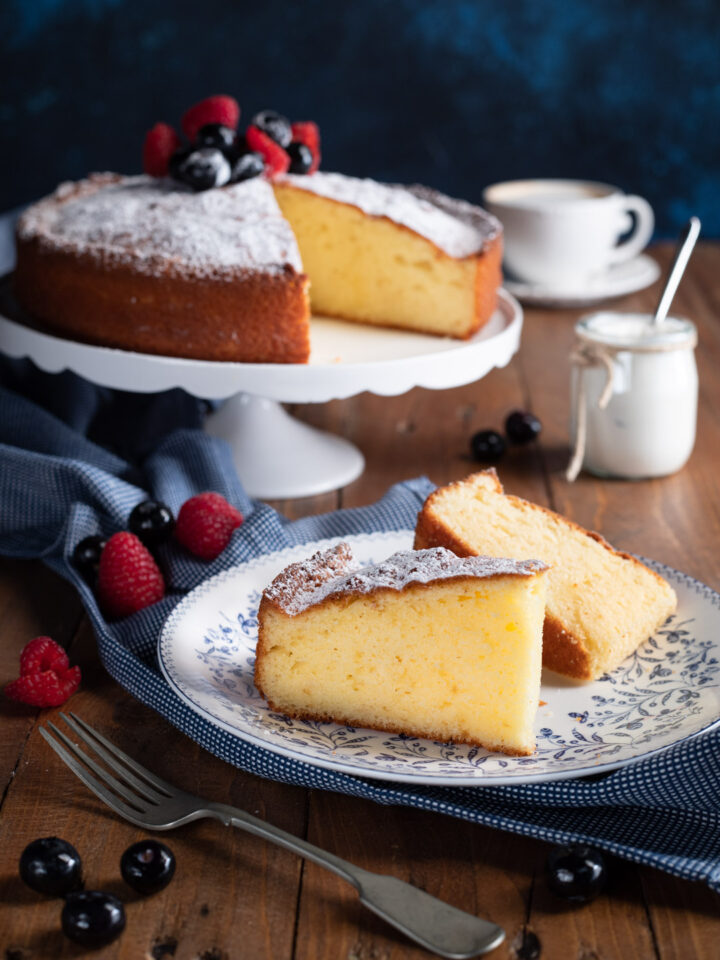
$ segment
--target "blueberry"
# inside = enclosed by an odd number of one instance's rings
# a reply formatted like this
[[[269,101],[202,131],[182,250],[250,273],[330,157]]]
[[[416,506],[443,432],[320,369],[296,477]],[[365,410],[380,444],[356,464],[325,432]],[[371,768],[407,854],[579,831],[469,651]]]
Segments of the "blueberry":
[[[99,535],[94,535],[86,537],[75,546],[72,557],[75,566],[87,579],[92,579],[96,576],[101,554],[106,542],[105,538]]]
[[[230,150],[234,146],[236,138],[236,134],[233,129],[222,124],[216,123],[210,123],[201,127],[196,135],[195,142],[195,147],[217,147],[223,151]]]
[[[583,844],[570,846],[560,846],[553,849],[548,856],[546,863],[546,875],[549,888],[555,895],[574,903],[585,903],[595,898],[604,887],[607,876],[605,861],[600,851],[592,847]]]
[[[126,921],[123,903],[113,895],[98,891],[87,891],[68,894],[61,916],[62,930],[68,938],[84,946],[95,948],[107,945],[116,939],[124,930]]]
[[[129,530],[137,536],[147,546],[153,546],[168,539],[174,527],[174,518],[170,508],[163,503],[149,500],[140,503],[135,506],[130,514],[128,522]]]
[[[126,883],[138,892],[144,894],[152,894],[165,888],[173,878],[176,866],[174,854],[166,845],[154,840],[144,840],[136,843],[127,848],[121,858],[120,864],[122,876]]]
[[[540,434],[542,427],[540,420],[531,413],[522,411],[514,411],[507,416],[505,423],[505,430],[508,437],[513,443],[520,444],[525,444],[531,442]]]
[[[168,165],[168,171],[170,176],[174,179],[181,180],[180,167],[186,160],[193,151],[192,147],[185,146],[177,149],[170,158]]]
[[[203,147],[193,150],[182,160],[177,164],[177,178],[197,191],[205,190],[222,186],[229,182],[231,174],[230,164],[222,151],[214,147]]]
[[[471,449],[473,457],[480,462],[492,463],[499,461],[505,452],[506,444],[504,439],[501,434],[494,430],[489,429],[482,430],[474,434],[471,439]]]
[[[297,174],[305,174],[309,171],[313,161],[313,156],[312,152],[308,146],[299,142],[292,142],[287,149],[290,160],[289,172]]]
[[[20,876],[24,883],[38,892],[56,896],[61,896],[82,888],[82,866],[80,857],[76,849],[69,843],[56,837],[48,837],[35,840],[28,844],[21,855],[19,863]]]
[[[264,110],[255,115],[250,123],[257,127],[267,134],[270,138],[284,148],[286,148],[290,145],[292,138],[292,132],[290,123],[288,119],[282,115],[272,110]]]
[[[262,174],[264,167],[264,160],[262,154],[255,152],[247,152],[238,157],[234,162],[232,168],[232,182],[238,182],[252,178]]]

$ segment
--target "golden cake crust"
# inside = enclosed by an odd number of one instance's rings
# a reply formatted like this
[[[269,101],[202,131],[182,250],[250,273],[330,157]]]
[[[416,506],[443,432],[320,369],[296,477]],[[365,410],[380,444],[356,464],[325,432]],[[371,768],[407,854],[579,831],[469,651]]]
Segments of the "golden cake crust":
[[[591,680],[593,676],[590,653],[582,637],[576,636],[554,617],[546,615],[543,631],[543,664],[550,669],[579,680]],[[470,544],[457,532],[451,530],[433,516],[433,504],[447,488],[440,488],[428,496],[418,515],[414,541],[415,550],[435,546],[445,546],[459,556],[469,556],[475,553]],[[478,474],[492,479],[495,491],[523,508],[545,514],[590,538],[617,557],[636,565],[657,580],[660,585],[667,586],[662,577],[630,554],[615,549],[598,533],[587,530],[575,522],[545,507],[509,494],[505,494],[495,469],[491,468],[447,485],[449,487],[457,487],[472,481]]]

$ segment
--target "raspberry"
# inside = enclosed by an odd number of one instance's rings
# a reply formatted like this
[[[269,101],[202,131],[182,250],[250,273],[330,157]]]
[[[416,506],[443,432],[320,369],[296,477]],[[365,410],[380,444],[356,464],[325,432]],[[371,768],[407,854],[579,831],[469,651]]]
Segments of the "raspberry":
[[[146,174],[155,177],[162,177],[167,175],[169,161],[174,152],[180,147],[181,143],[179,136],[172,127],[164,123],[156,123],[146,135],[143,146],[143,169]]]
[[[165,587],[163,577],[151,554],[136,535],[123,530],[110,537],[101,555],[98,574],[98,596],[103,609],[109,617],[123,617],[136,612],[162,599]]]
[[[191,498],[182,505],[176,522],[175,535],[178,541],[192,553],[204,560],[214,560],[228,546],[233,530],[242,524],[244,518],[241,513],[216,492],[205,492]]]
[[[81,678],[80,666],[74,666],[62,672],[51,669],[23,675],[6,686],[4,692],[8,698],[37,707],[54,707],[62,704],[77,691]]]
[[[313,156],[313,163],[308,171],[308,175],[314,173],[319,167],[321,158],[320,145],[320,137],[318,125],[311,121],[304,121],[291,124],[292,140],[306,145],[310,150]]]
[[[271,177],[288,171],[290,163],[290,158],[286,151],[261,130],[251,124],[247,129],[245,135],[248,149],[261,154],[265,161],[265,173]]]
[[[71,668],[65,650],[50,637],[40,636],[30,641],[24,648],[20,656],[20,677],[5,687],[5,694],[11,699],[38,707],[49,707],[61,705],[78,689],[81,677],[80,668],[76,666]]]
[[[189,108],[182,117],[181,125],[184,132],[190,141],[194,141],[200,128],[208,124],[219,124],[237,130],[240,114],[240,107],[234,98],[224,95],[215,95],[207,98]]]
[[[39,636],[27,643],[20,655],[20,676],[50,671],[62,673],[69,669],[69,661],[65,650],[56,642],[48,636]]]

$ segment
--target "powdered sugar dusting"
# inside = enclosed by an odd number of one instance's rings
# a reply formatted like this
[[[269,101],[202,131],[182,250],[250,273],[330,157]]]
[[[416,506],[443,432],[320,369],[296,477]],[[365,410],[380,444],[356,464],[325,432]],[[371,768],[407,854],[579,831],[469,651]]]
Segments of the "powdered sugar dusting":
[[[500,575],[530,576],[548,569],[546,564],[538,560],[518,560],[480,556],[460,558],[447,549],[440,547],[416,551],[400,551],[381,563],[361,567],[354,561],[350,547],[343,543],[327,551],[317,553],[305,561],[293,564],[284,570],[265,591],[264,595],[287,613],[293,616],[328,598],[357,593],[366,594],[379,589],[402,590],[413,584],[427,584],[434,581],[463,577],[485,578]]]
[[[62,184],[53,195],[30,208],[19,220],[18,233],[22,239],[38,238],[42,244],[80,254],[88,254],[109,265],[124,264],[150,275],[233,276],[246,271],[281,272],[287,264],[298,273],[303,270],[294,234],[280,212],[270,184],[260,178],[197,193],[175,181],[144,176],[122,177],[112,174],[98,174],[76,184]]]
[[[383,184],[371,179],[360,179],[336,173],[319,172],[310,176],[288,175],[283,179],[297,187],[334,200],[356,206],[370,216],[385,217],[418,233],[453,258],[460,259],[474,255],[482,251],[487,243],[501,233],[502,228],[498,220],[482,209],[466,202],[448,197],[426,187]]]

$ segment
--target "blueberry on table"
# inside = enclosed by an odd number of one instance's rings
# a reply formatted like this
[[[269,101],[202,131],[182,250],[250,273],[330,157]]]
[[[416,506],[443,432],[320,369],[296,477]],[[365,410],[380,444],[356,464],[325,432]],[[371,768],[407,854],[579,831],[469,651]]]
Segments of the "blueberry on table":
[[[231,128],[219,123],[209,123],[204,125],[199,129],[195,139],[195,146],[200,147],[216,147],[224,151],[232,148],[235,143],[236,137],[235,131]]]
[[[130,514],[128,522],[129,530],[133,533],[147,546],[152,546],[162,542],[169,538],[173,530],[175,521],[172,512],[168,506],[159,501],[147,500],[136,505]]]
[[[250,123],[261,130],[282,147],[286,148],[290,145],[292,138],[292,132],[291,125],[288,119],[282,115],[272,110],[264,110],[255,115]]]
[[[56,837],[47,837],[32,841],[24,850],[20,857],[19,866],[20,877],[26,885],[38,892],[55,896],[62,896],[78,890],[82,887],[82,866],[80,857],[76,849],[66,841]]]
[[[312,152],[308,146],[299,142],[291,142],[287,149],[290,160],[289,172],[296,174],[307,174],[311,167],[313,162],[313,156]]]
[[[542,427],[541,421],[531,413],[522,411],[514,411],[507,416],[505,423],[505,430],[508,437],[513,443],[519,444],[523,444],[531,442],[540,434]]]
[[[105,538],[99,535],[93,535],[85,538],[78,543],[74,549],[72,557],[75,566],[85,577],[94,577],[97,573],[98,568],[102,551],[105,545]]]
[[[471,437],[471,449],[473,457],[480,462],[493,463],[499,461],[505,452],[506,444],[504,439],[501,434],[494,430],[490,429],[478,431]]]
[[[240,182],[260,175],[263,173],[265,165],[263,156],[259,153],[250,151],[241,155],[233,162],[231,178],[232,182]]]
[[[104,946],[112,942],[123,932],[126,922],[125,912],[122,902],[113,895],[98,891],[85,891],[69,894],[62,911],[61,918],[63,932],[70,939],[81,945],[94,948]]]
[[[173,853],[166,845],[155,840],[144,840],[131,845],[122,855],[120,864],[122,877],[128,885],[141,894],[152,894],[165,888],[173,878],[176,866],[176,861]]]
[[[193,151],[193,147],[184,146],[179,148],[172,154],[168,163],[168,170],[169,176],[176,180],[181,180],[180,168],[184,163]]]
[[[590,846],[582,845],[560,846],[553,849],[548,856],[546,863],[546,876],[549,889],[557,896],[574,903],[586,903],[595,898],[601,891],[605,885],[607,877],[607,871],[604,858],[600,851]]]

